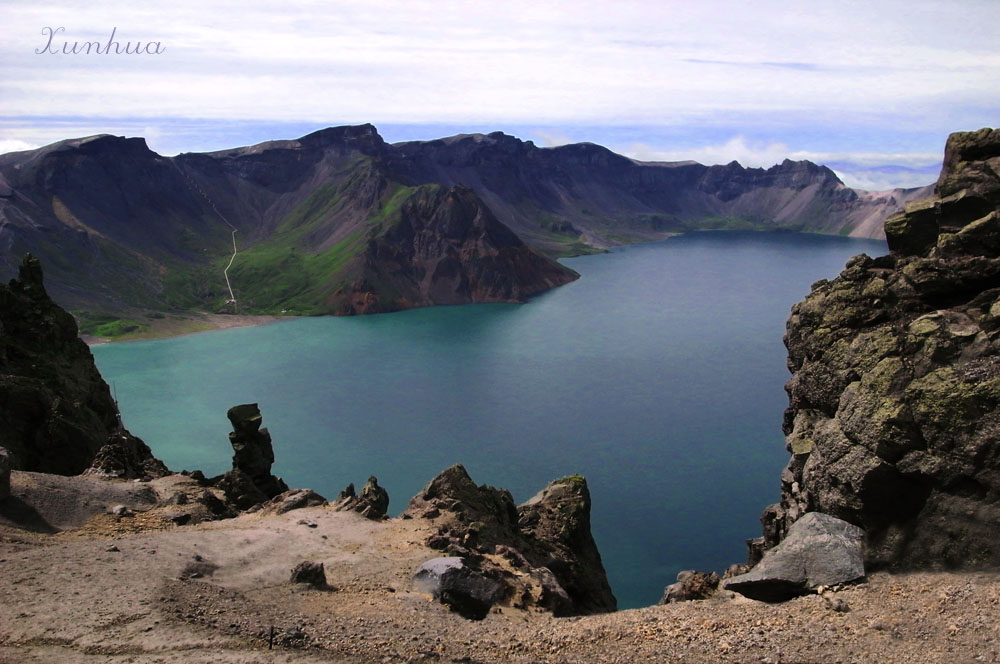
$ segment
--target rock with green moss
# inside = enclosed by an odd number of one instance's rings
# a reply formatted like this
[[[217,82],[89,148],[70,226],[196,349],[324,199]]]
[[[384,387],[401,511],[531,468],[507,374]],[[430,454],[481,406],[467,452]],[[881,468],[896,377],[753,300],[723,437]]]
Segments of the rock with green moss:
[[[786,387],[790,403],[784,421],[787,447],[792,456],[782,476],[782,501],[764,511],[764,548],[775,546],[799,517],[808,512],[825,512],[866,530],[866,564],[902,569],[950,567],[1000,567],[1000,543],[993,532],[1000,519],[1000,303],[1000,246],[996,220],[1000,210],[1000,131],[983,130],[950,136],[936,196],[885,222],[891,255],[878,258],[854,257],[837,279],[817,283],[804,301],[793,307],[785,338],[792,377]]]

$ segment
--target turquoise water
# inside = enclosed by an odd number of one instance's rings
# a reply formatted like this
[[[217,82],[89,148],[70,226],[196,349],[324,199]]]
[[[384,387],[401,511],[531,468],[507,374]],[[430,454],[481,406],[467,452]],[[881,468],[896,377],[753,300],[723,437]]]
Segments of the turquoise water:
[[[519,305],[477,305],[433,308],[367,317],[294,319],[260,327],[213,332],[163,340],[94,347],[99,370],[115,386],[126,425],[174,470],[199,468],[212,475],[230,468],[228,406],[258,401],[276,447],[275,471],[292,486],[313,488],[330,498],[351,481],[358,487],[372,473],[389,492],[394,514],[439,471],[456,462],[463,463],[477,482],[508,488],[521,503],[554,478],[577,472],[588,478],[593,500],[592,527],[621,608],[653,604],[681,568],[721,569],[745,559],[744,539],[759,535],[758,513],[778,497],[779,473],[787,459],[780,427],[788,375],[781,340],[790,306],[804,296],[815,279],[834,277],[852,254],[885,254],[884,242],[811,235],[730,232],[694,234],[564,261],[583,275],[580,280]]]

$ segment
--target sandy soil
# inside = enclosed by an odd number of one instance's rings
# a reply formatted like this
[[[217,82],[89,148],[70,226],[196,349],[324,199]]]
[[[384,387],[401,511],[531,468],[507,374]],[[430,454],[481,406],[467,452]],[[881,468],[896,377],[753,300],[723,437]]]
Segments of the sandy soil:
[[[168,492],[177,477],[146,484],[13,473],[13,498],[0,506],[0,663],[99,663],[528,662],[959,662],[1000,662],[1000,574],[875,574],[864,583],[773,605],[731,597],[587,617],[555,619],[546,614],[503,608],[480,622],[467,621],[412,589],[409,576],[422,561],[438,555],[421,544],[429,529],[425,520],[368,521],[356,514],[317,506],[277,516],[246,515],[230,520],[180,527],[167,522],[152,505],[155,494]],[[288,583],[291,568],[303,559],[324,562],[330,589],[320,590]],[[120,517],[107,513],[116,504],[132,505],[136,515]],[[272,625],[275,631],[273,650],[267,648]]]

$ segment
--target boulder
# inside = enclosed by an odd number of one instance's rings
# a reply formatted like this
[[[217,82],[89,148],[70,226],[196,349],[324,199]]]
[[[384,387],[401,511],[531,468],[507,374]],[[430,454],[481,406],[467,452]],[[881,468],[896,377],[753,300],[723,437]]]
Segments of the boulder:
[[[324,589],[328,587],[323,563],[304,561],[296,565],[291,572],[290,583],[298,583],[307,584],[316,588]]]
[[[753,599],[770,602],[782,601],[810,592],[818,587],[852,582],[864,577],[863,550],[864,532],[858,527],[826,514],[812,512],[806,514],[792,525],[782,542],[765,553],[762,560],[748,573],[733,577],[724,582],[723,587]]]
[[[662,605],[686,601],[707,599],[715,593],[719,585],[719,576],[713,572],[698,572],[694,570],[685,570],[678,573],[676,583],[670,585],[665,588],[664,595],[658,604]]]
[[[416,590],[430,595],[467,619],[476,620],[484,619],[501,593],[501,584],[468,566],[461,557],[438,557],[430,560],[422,564],[413,575],[413,582]]]

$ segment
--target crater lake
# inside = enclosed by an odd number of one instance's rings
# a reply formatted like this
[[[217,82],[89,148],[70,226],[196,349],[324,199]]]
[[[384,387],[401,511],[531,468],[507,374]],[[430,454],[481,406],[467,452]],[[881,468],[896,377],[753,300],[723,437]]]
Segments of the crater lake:
[[[791,306],[805,296],[814,280],[836,277],[850,255],[886,253],[885,242],[811,234],[735,232],[695,232],[655,243],[618,248],[608,253],[563,260],[582,278],[522,304],[490,304],[428,308],[374,316],[297,318],[257,327],[203,333],[168,339],[100,345],[92,349],[103,376],[115,388],[126,427],[142,438],[172,470],[199,469],[212,476],[232,467],[227,408],[240,403],[258,402],[273,439],[276,461],[273,471],[293,487],[312,488],[331,499],[350,482],[358,486],[373,474],[391,495],[390,514],[396,514],[438,471],[461,462],[475,481],[509,489],[520,504],[553,479],[575,473],[586,476],[592,494],[592,529],[621,609],[654,604],[681,569],[717,570],[746,559],[745,539],[760,535],[759,513],[779,496],[780,472],[788,458],[781,429],[787,374],[782,337]]]

